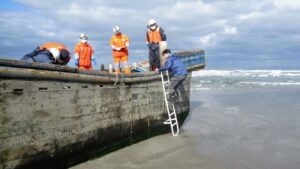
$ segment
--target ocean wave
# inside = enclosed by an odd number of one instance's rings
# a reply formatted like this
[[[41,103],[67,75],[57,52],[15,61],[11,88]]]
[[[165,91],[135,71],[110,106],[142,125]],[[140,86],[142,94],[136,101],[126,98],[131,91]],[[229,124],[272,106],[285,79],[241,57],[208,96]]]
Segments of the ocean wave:
[[[241,84],[247,85],[251,85],[266,86],[296,86],[300,85],[300,82],[238,82]]]
[[[193,77],[201,76],[204,77],[263,77],[261,78],[270,77],[300,77],[300,70],[202,70],[194,72],[193,73]]]
[[[210,90],[211,88],[197,87],[192,87],[191,91],[204,90]]]

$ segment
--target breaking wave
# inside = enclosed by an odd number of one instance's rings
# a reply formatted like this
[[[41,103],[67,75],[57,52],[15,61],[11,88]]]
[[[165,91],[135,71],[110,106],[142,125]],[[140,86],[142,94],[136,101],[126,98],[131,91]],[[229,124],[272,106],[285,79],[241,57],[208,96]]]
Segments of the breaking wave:
[[[193,73],[192,84],[192,90],[208,90],[212,88],[224,89],[232,87],[252,88],[253,87],[271,87],[282,86],[286,87],[291,86],[300,86],[300,70],[201,70]]]
[[[300,77],[300,70],[199,70],[201,71],[193,72],[193,77],[201,76],[202,77],[210,77],[214,76],[229,77],[235,76],[248,77],[278,77],[282,76],[291,77]]]

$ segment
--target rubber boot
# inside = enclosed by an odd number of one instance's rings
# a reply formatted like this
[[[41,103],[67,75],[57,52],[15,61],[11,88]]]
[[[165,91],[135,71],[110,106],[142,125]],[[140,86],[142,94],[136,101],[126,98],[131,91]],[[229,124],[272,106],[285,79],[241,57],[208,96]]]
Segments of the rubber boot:
[[[155,65],[151,65],[150,70],[151,71],[157,71],[155,70],[159,68]]]
[[[115,74],[120,74],[120,69],[115,69]]]
[[[126,67],[124,71],[125,71],[125,74],[130,74],[131,72],[130,67]]]

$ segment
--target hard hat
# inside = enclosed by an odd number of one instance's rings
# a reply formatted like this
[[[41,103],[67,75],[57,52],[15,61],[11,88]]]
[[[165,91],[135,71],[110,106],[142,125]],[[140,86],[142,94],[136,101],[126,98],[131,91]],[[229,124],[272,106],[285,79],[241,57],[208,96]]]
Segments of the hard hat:
[[[120,27],[118,26],[114,26],[113,28],[113,32],[116,34],[120,32]]]
[[[56,48],[52,48],[48,49],[56,61],[59,57],[60,55],[60,54],[59,50]]]
[[[148,22],[148,26],[150,26],[156,24],[156,21],[154,19],[150,19]]]
[[[83,39],[87,40],[88,38],[88,36],[84,33],[83,32],[80,36],[80,39]]]

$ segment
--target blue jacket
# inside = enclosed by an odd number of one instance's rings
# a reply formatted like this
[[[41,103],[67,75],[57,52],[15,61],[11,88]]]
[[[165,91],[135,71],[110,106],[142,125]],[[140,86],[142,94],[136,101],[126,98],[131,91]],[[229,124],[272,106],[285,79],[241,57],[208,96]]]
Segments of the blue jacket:
[[[21,60],[27,61],[30,62],[39,62],[44,63],[53,64],[54,60],[51,53],[47,50],[40,50],[38,46],[34,51],[22,57]]]
[[[166,61],[164,66],[159,69],[160,72],[168,70],[170,73],[171,77],[180,76],[182,76],[187,74],[187,72],[186,68],[184,64],[176,55],[177,54],[173,54],[169,56]]]

